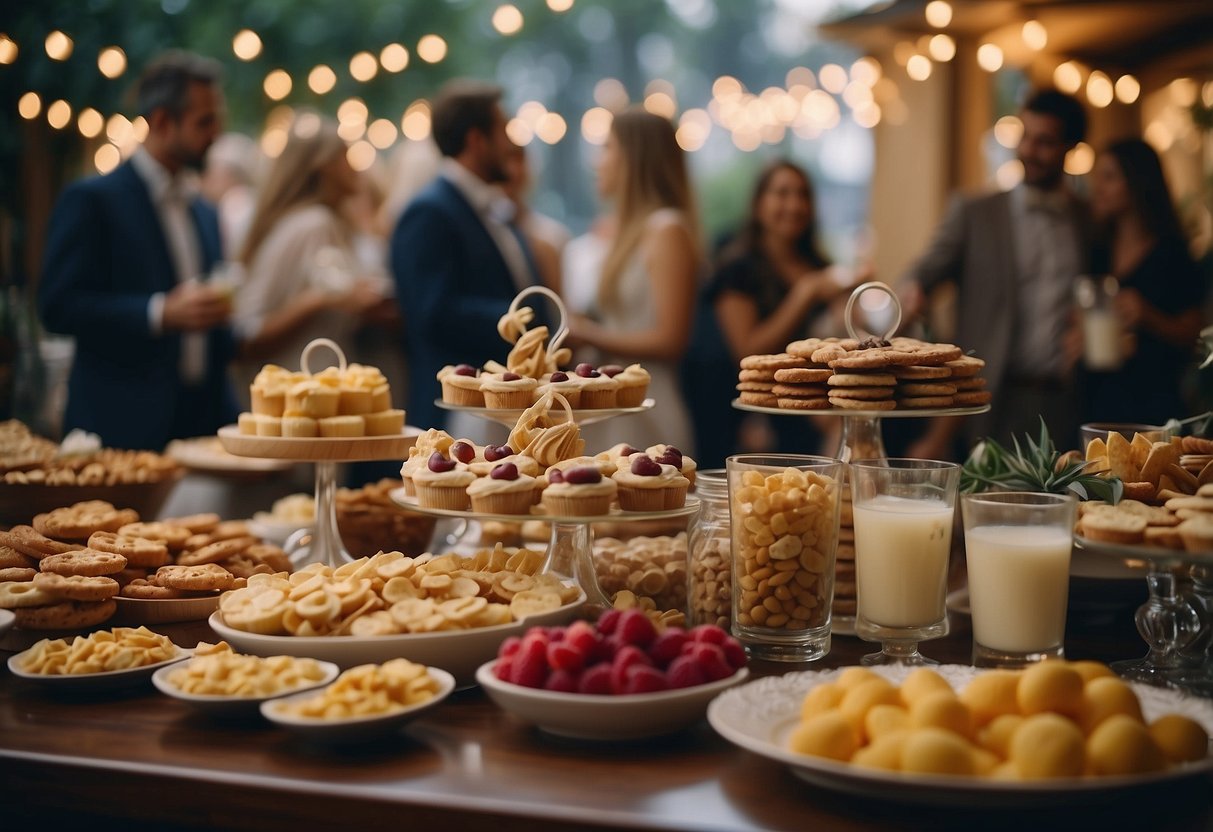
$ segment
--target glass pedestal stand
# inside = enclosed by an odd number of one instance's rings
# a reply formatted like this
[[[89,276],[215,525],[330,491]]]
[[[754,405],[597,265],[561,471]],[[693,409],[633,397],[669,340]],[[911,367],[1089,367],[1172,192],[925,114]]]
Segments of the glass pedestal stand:
[[[336,438],[263,437],[241,434],[235,425],[221,428],[217,434],[224,449],[233,455],[315,463],[315,529],[306,550],[295,562],[296,567],[319,562],[335,568],[352,559],[343,547],[337,524],[335,501],[338,463],[406,458],[420,431],[407,426],[402,434],[387,436]]]

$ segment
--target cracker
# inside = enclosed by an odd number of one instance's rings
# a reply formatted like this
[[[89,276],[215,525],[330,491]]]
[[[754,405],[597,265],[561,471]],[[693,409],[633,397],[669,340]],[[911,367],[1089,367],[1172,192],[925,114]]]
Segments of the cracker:
[[[822,368],[791,368],[774,371],[774,380],[783,383],[819,383],[826,382],[833,375],[833,371],[827,367]]]
[[[738,377],[740,382],[774,382],[776,379],[776,373],[782,371],[743,369],[739,371]]]
[[[53,572],[61,575],[100,576],[115,574],[126,568],[127,562],[125,558],[113,553],[86,549],[80,551],[48,556],[42,559],[39,566],[42,572]]]
[[[778,398],[771,393],[755,392],[741,392],[738,399],[743,403],[757,406],[770,407],[778,407]]]
[[[746,369],[775,371],[781,369],[803,367],[805,363],[804,359],[787,353],[778,354],[763,354],[747,356],[740,361],[740,369]]]
[[[958,391],[954,385],[947,383],[922,383],[912,382],[900,384],[898,388],[899,394],[905,397],[919,397],[952,396]]]
[[[118,594],[120,587],[116,580],[103,576],[89,577],[77,575],[69,576],[43,572],[34,577],[33,582],[35,586],[58,600],[85,601],[104,601]]]
[[[5,532],[0,532],[0,544],[33,559],[38,560],[48,555],[58,554],[81,549],[79,545],[66,543],[51,539],[28,525],[17,525]]]
[[[832,387],[827,394],[831,398],[862,400],[879,400],[892,398],[895,389],[891,387]]]
[[[0,584],[0,609],[16,609],[43,606],[53,602],[53,596],[36,586],[30,581],[7,581]]]
[[[771,392],[774,384],[770,382],[738,382],[735,387],[740,392]]]
[[[893,387],[897,380],[893,374],[881,373],[834,373],[826,382],[831,387]]]
[[[927,380],[946,379],[952,376],[951,368],[944,366],[911,365],[894,368],[893,373],[900,380]]]
[[[954,401],[953,396],[943,395],[941,396],[927,396],[899,397],[897,400],[899,406],[909,409],[925,409],[944,408],[951,407]]]
[[[0,567],[0,583],[7,582],[31,582],[38,572],[35,568],[29,567]]]
[[[956,393],[953,399],[955,405],[959,407],[971,407],[980,406],[988,404],[992,401],[992,396],[991,392],[982,390],[976,391],[968,391]]]
[[[214,513],[201,513],[177,518],[168,518],[164,522],[185,528],[192,534],[209,532],[219,526],[221,519],[219,515]]]
[[[241,553],[258,542],[258,538],[250,536],[245,536],[216,541],[196,550],[182,553],[177,557],[177,563],[187,566],[193,566],[220,562]]]
[[[114,553],[125,557],[129,566],[134,567],[154,568],[168,563],[170,559],[167,546],[163,542],[144,538],[130,537],[111,532],[101,531],[91,535],[88,542],[89,548],[99,551]]]
[[[36,568],[38,562],[36,558],[30,557],[15,549],[5,545],[0,545],[0,568]]]
[[[161,586],[184,590],[218,590],[230,588],[234,577],[231,573],[214,563],[198,565],[176,565],[164,566],[157,570],[154,576],[155,583]]]
[[[778,397],[797,398],[825,398],[829,392],[828,386],[819,384],[815,385],[809,384],[786,384],[778,383],[772,387],[771,392]]]
[[[779,398],[777,401],[777,408],[788,410],[803,410],[807,411],[816,410],[828,410],[832,406],[829,398]]]

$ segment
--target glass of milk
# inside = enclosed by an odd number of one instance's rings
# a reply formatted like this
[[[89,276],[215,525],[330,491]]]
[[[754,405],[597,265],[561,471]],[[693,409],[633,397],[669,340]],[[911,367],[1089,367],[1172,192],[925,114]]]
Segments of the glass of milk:
[[[862,664],[936,664],[919,653],[918,642],[947,635],[948,627],[945,604],[950,548],[960,469],[955,463],[917,459],[876,459],[851,462],[849,468],[853,498],[857,603],[856,633],[864,640],[881,642],[882,651],[863,657]]]
[[[1072,538],[1078,500],[1072,495],[1018,492],[994,492],[962,496],[962,507],[973,631],[973,663],[978,666],[1019,666],[1049,657],[1063,657]]]
[[[1123,328],[1114,306],[1120,283],[1114,277],[1109,275],[1100,277],[1080,276],[1075,283],[1075,298],[1081,313],[1081,326],[1083,338],[1083,359],[1087,368],[1096,371],[1113,371],[1119,369],[1123,362],[1122,341]]]

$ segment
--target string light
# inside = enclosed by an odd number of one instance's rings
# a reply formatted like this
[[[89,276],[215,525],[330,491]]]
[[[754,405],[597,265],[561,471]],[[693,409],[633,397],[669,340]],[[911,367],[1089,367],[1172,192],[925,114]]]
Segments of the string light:
[[[380,54],[380,63],[384,70],[391,73],[397,73],[403,71],[409,64],[409,52],[402,44],[393,43],[384,47]]]
[[[0,65],[12,64],[17,59],[19,52],[18,46],[14,40],[6,34],[0,34]]]
[[[503,4],[495,9],[492,16],[492,25],[500,34],[508,36],[513,35],[521,30],[524,22],[523,15],[517,7],[511,4]]]
[[[818,73],[818,78],[823,89],[834,94],[841,94],[845,88],[847,81],[847,73],[842,67],[836,64],[831,63],[822,66]]]
[[[422,37],[418,42],[416,51],[418,56],[424,61],[431,64],[441,62],[446,56],[448,49],[446,41],[438,35],[429,34]]]
[[[365,123],[369,117],[369,110],[366,104],[360,98],[351,98],[342,102],[337,109],[337,117],[340,123]]]
[[[516,145],[520,147],[524,147],[530,144],[534,137],[534,128],[522,118],[516,117],[507,121],[506,132],[511,141]]]
[[[70,123],[72,113],[70,105],[64,100],[60,99],[55,101],[47,107],[47,118],[48,122],[53,129],[61,130]]]
[[[71,54],[74,48],[74,44],[71,38],[61,31],[55,30],[48,34],[45,40],[45,49],[47,54],[52,60],[61,61],[65,61]]]
[[[999,188],[1005,191],[1010,190],[1017,186],[1023,179],[1024,171],[1023,164],[1017,159],[1011,159],[999,166],[995,173],[995,180]]]
[[[855,61],[852,65],[850,71],[850,76],[852,80],[870,87],[878,81],[882,74],[881,66],[875,58],[868,56]],[[786,86],[790,87],[794,85],[790,83]]]
[[[919,81],[924,81],[930,77],[932,70],[932,65],[930,60],[926,56],[920,55],[915,55],[907,61],[906,68],[907,74],[912,80]]]
[[[369,52],[364,51],[356,54],[350,59],[349,68],[351,76],[358,82],[367,82],[374,78],[378,71],[378,60]]]
[[[274,159],[280,155],[285,148],[289,137],[286,128],[281,126],[274,126],[268,128],[263,134],[260,143],[261,150],[267,158]]]
[[[337,78],[335,72],[327,65],[321,64],[316,66],[309,72],[308,79],[308,86],[315,94],[320,95],[326,94],[333,89],[336,84]]]
[[[567,11],[572,8],[574,4],[574,0],[547,0],[547,5],[550,10],[557,13],[562,13]]]
[[[413,141],[422,141],[429,137],[431,128],[431,111],[428,102],[424,100],[418,100],[408,107],[401,121],[401,132],[407,138]]]
[[[996,141],[1002,146],[1009,149],[1017,148],[1023,132],[1023,123],[1017,116],[1009,115],[1001,117],[995,124],[993,130]]]
[[[252,61],[261,53],[263,45],[260,37],[253,31],[249,29],[241,29],[233,38],[232,46],[234,55],[242,61]]]
[[[1082,74],[1078,64],[1073,61],[1067,61],[1058,65],[1054,71],[1053,78],[1054,83],[1058,90],[1070,94],[1078,93],[1083,81]]]
[[[86,138],[94,138],[99,135],[104,128],[104,119],[100,112],[93,108],[89,107],[80,112],[77,119],[77,127],[82,136]]]
[[[953,16],[953,10],[950,4],[944,0],[933,0],[926,5],[924,12],[928,24],[935,28],[943,28],[949,25]]]
[[[1070,175],[1079,176],[1089,173],[1093,167],[1095,159],[1095,153],[1092,147],[1084,142],[1079,142],[1067,154],[1064,165],[1065,172]]]
[[[668,119],[673,117],[677,110],[677,106],[675,100],[667,93],[663,91],[657,91],[646,95],[643,105],[645,110],[651,113]]]
[[[1105,73],[1098,71],[1093,71],[1087,79],[1086,92],[1088,100],[1094,107],[1102,109],[1110,105],[1114,99],[1114,86],[1110,79]]]
[[[373,166],[377,155],[374,146],[366,141],[357,141],[348,148],[347,159],[351,167],[356,171],[363,172]]]
[[[1044,25],[1037,20],[1033,19],[1025,22],[1022,27],[1021,34],[1023,41],[1028,48],[1034,51],[1040,51],[1044,49],[1048,41],[1048,34]]]
[[[553,112],[547,112],[536,121],[535,134],[542,141],[549,145],[553,145],[560,141],[567,133],[567,125],[563,117]]]
[[[984,70],[991,73],[995,72],[1002,67],[1004,58],[1002,49],[993,43],[985,43],[979,47],[976,54],[978,65]]]
[[[605,144],[613,118],[612,112],[604,107],[594,107],[584,113],[581,120],[581,130],[583,138],[590,144],[597,145]]]
[[[955,57],[956,51],[956,45],[954,40],[949,36],[945,34],[937,34],[930,38],[928,49],[932,58],[940,62],[946,62],[950,61]]]
[[[99,173],[104,174],[111,172],[121,161],[121,154],[117,147],[111,144],[105,144],[98,148],[94,155],[94,165]]]
[[[285,70],[277,69],[268,73],[263,83],[263,88],[266,95],[272,100],[278,101],[284,99],[291,91],[293,84],[291,77]]]
[[[102,75],[110,79],[117,78],[125,72],[127,65],[127,59],[123,50],[115,45],[101,50],[98,57],[98,68]]]
[[[31,91],[22,95],[18,102],[18,112],[21,117],[27,120],[31,120],[38,117],[42,107],[42,103],[40,98],[36,92]]]
[[[367,129],[367,138],[374,147],[381,150],[389,148],[397,140],[398,132],[396,125],[390,120],[381,118],[372,122]]]
[[[1137,100],[1140,94],[1140,84],[1134,76],[1126,74],[1117,79],[1115,86],[1115,93],[1117,100],[1124,104],[1132,104]]]
[[[106,135],[110,142],[116,145],[121,145],[127,143],[131,137],[133,130],[132,124],[126,117],[121,114],[115,114],[106,122]]]
[[[627,106],[629,99],[626,89],[619,80],[612,78],[603,78],[595,84],[593,92],[594,101],[601,107],[614,111],[620,110]]]

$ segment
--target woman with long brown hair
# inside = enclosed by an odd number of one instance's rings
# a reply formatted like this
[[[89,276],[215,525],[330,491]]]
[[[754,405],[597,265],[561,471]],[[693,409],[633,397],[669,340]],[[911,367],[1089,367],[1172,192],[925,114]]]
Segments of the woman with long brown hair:
[[[238,258],[247,275],[236,296],[234,321],[245,358],[294,366],[308,340],[322,336],[347,341],[359,323],[359,316],[382,300],[381,284],[360,274],[353,248],[354,232],[343,213],[343,203],[358,191],[358,175],[348,164],[346,143],[337,133],[335,124],[310,112],[296,117],[284,149],[273,164],[258,198],[251,224]]]
[[[651,376],[649,390],[656,403],[654,409],[611,425],[613,434],[639,448],[658,443],[672,444],[689,453],[694,438],[678,378],[678,364],[689,343],[697,283],[702,268],[697,218],[685,157],[669,120],[639,109],[631,109],[616,115],[597,167],[599,196],[613,205],[614,235],[604,260],[594,316],[574,316],[569,328],[572,340],[601,350],[605,361],[642,364]]]

